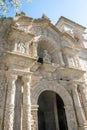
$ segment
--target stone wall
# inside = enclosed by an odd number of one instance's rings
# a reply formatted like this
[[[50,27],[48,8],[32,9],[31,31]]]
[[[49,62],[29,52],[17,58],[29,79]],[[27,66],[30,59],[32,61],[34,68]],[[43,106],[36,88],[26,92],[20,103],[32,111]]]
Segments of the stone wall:
[[[83,35],[85,28],[81,26],[69,21],[69,24],[73,27],[71,31],[64,31],[63,26],[65,29],[65,24],[62,22],[55,26],[46,18],[35,19],[20,15],[13,18],[6,18],[0,19],[0,27],[1,25],[0,32],[0,130],[38,130],[38,101],[40,94],[45,91],[49,91],[53,92],[61,97],[63,101],[66,114],[68,130],[87,130],[87,90],[86,92],[87,85],[86,80],[87,74],[86,70],[87,60],[87,51],[85,47],[78,43],[79,42],[86,40]],[[49,118],[53,119],[53,114],[50,115],[52,116],[48,116],[47,125],[49,121]],[[50,102],[47,100],[48,107],[45,108],[47,109],[50,107]],[[50,95],[48,95],[47,99],[51,98]],[[78,38],[76,41],[75,34]],[[51,126],[52,130],[55,126]],[[18,118],[19,122],[15,119]],[[64,24],[64,26],[61,25]],[[68,19],[67,22],[68,24]]]

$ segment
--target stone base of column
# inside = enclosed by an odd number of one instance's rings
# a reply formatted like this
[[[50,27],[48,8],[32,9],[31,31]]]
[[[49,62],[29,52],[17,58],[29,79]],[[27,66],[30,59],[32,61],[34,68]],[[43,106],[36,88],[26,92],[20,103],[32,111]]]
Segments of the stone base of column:
[[[79,130],[87,130],[87,124],[85,124],[80,126],[79,125]]]

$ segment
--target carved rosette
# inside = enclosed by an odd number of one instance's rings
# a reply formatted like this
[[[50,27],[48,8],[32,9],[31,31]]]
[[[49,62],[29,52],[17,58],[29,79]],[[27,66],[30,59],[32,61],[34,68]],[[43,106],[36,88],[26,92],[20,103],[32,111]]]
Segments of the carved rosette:
[[[22,123],[22,129],[25,130],[31,130],[31,107],[30,94],[30,77],[31,76],[27,75],[23,77],[24,84],[23,89],[23,117],[22,121],[23,125]]]
[[[5,112],[4,126],[4,130],[13,130],[14,124],[14,115],[15,101],[15,95],[16,89],[15,82],[17,79],[17,75],[12,74],[8,73],[7,72],[7,76],[6,74],[8,83],[7,98]]]

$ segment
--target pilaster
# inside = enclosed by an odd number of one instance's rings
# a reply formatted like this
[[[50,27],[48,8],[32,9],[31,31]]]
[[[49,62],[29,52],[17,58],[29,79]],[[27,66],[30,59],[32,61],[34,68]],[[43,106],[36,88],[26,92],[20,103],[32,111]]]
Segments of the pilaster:
[[[77,124],[75,116],[75,112],[73,108],[73,106],[72,106],[68,104],[69,105],[64,106],[66,114],[67,120],[68,129],[71,130],[78,130],[77,125]]]
[[[81,95],[82,102],[83,108],[85,112],[86,118],[87,120],[87,98],[86,93],[87,95],[86,91],[87,87],[86,89],[86,85],[82,84],[78,86],[79,91]]]
[[[72,84],[71,88],[72,86],[72,94],[73,98],[76,111],[76,112],[78,123],[79,130],[87,130],[87,123],[85,114],[83,109],[81,103],[77,89],[78,85],[77,87],[77,84]]]

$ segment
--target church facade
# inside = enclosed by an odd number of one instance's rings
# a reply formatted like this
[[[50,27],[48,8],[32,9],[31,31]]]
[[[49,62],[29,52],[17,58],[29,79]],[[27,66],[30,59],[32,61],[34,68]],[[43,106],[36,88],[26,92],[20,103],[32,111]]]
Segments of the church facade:
[[[54,26],[47,16],[43,15],[40,19],[35,19],[28,17],[23,14],[15,16],[14,18],[1,18],[0,21],[0,130],[87,130],[87,41],[86,28],[62,16]]]

